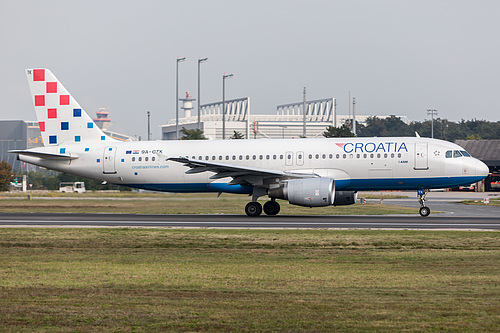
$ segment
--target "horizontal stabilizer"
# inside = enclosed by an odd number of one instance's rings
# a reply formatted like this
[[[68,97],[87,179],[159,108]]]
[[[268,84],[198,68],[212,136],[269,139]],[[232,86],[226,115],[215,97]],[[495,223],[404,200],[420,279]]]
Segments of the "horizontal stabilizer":
[[[76,159],[79,157],[75,155],[65,154],[57,154],[44,152],[25,150],[10,150],[9,153],[14,153],[22,155],[36,157],[45,159],[62,160],[71,160]]]

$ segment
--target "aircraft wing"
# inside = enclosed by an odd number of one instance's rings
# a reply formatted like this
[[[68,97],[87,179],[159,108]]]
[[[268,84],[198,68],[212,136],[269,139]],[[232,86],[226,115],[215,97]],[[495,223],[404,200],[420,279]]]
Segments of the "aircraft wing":
[[[316,177],[316,175],[310,174],[305,174],[293,173],[279,170],[258,168],[245,166],[206,161],[180,157],[178,158],[169,158],[167,159],[181,163],[190,168],[185,174],[192,174],[204,172],[212,172],[216,173],[209,178],[212,179],[219,179],[229,177],[234,179],[227,185],[262,185],[265,179],[277,178],[281,179],[300,178],[307,178]]]

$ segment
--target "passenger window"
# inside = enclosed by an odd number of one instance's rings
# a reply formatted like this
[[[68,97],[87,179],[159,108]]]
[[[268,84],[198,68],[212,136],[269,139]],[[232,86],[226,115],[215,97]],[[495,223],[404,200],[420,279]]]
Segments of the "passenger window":
[[[377,155],[377,158],[380,158],[381,156],[381,154],[379,152]]]
[[[282,160],[284,156],[282,155],[280,155],[280,159]]]
[[[139,156],[138,161],[142,161],[142,157],[140,157]]]
[[[219,160],[222,160],[222,156],[220,154],[219,156]]]
[[[363,154],[363,158],[367,158],[367,154],[365,154],[367,153]]]
[[[212,156],[212,160],[215,160],[217,158],[214,156]]]
[[[145,161],[148,161],[148,157],[145,157]]]
[[[249,160],[250,158],[250,156],[248,155],[246,155],[246,160]]]
[[[452,152],[453,151],[449,150],[447,152],[446,150],[445,157],[448,158],[452,158]]]
[[[232,157],[232,160],[236,160],[236,156],[234,154]]]
[[[152,161],[155,161],[155,157],[152,157]]]
[[[201,160],[202,160],[202,156],[199,156],[198,159]]]
[[[287,157],[290,161],[292,158],[292,156],[290,155],[291,154],[287,155]]]
[[[343,158],[346,159],[347,155],[345,154],[343,154]]]
[[[374,156],[374,154],[370,154],[370,158],[373,158]]]
[[[391,158],[394,158],[395,154],[393,153],[391,153]]]
[[[273,159],[276,160],[277,156],[275,155],[273,155]]]
[[[256,160],[256,155],[253,155],[252,159],[253,157],[253,160]]]
[[[209,160],[209,156],[205,156],[205,160]]]
[[[336,154],[336,159],[339,159],[340,157],[340,155],[338,154]]]
[[[239,160],[242,160],[243,158],[243,156],[241,155],[239,155]]]
[[[132,157],[132,161],[134,162],[135,161],[135,157]]]
[[[333,158],[333,154],[329,154],[329,159],[332,159]]]
[[[402,153],[398,153],[398,158],[401,158],[402,155],[400,154]]]
[[[312,159],[312,154],[309,154],[308,158],[309,156],[309,159]]]
[[[384,158],[387,158],[388,156],[388,154],[386,152],[384,155]]]
[[[319,159],[319,154],[316,154],[315,157],[317,159]]]
[[[326,159],[326,154],[322,154],[322,159]]]
[[[360,158],[360,154],[356,154],[356,158],[360,159],[358,158]]]
[[[263,155],[259,155],[259,159],[262,160],[263,159]]]
[[[455,150],[454,152],[453,150],[453,157],[455,158],[462,157],[462,155],[460,151]]]
[[[354,154],[350,154],[349,157],[350,158],[352,159],[354,156]]]
[[[229,160],[229,156],[227,154],[225,158],[227,160]]]

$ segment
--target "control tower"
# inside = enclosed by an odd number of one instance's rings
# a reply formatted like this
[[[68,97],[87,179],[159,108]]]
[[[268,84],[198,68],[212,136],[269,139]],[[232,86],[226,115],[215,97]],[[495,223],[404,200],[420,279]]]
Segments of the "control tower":
[[[184,117],[187,118],[191,117],[191,111],[193,108],[193,103],[191,103],[197,99],[191,97],[189,94],[189,92],[186,92],[186,97],[183,99],[181,98],[178,100],[183,102],[183,103],[182,107],[180,108],[184,110]]]
[[[108,118],[109,112],[105,109],[107,108],[100,108],[96,113],[97,118],[93,119],[97,126],[103,130],[107,130],[113,123],[112,123],[110,118]]]

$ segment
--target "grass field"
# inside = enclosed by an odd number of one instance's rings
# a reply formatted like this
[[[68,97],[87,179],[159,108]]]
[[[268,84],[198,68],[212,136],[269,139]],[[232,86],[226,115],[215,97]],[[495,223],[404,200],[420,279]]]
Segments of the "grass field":
[[[244,214],[244,206],[251,200],[248,196],[240,195],[223,195],[217,199],[217,194],[162,194],[152,193],[138,194],[134,192],[108,193],[87,193],[80,195],[72,193],[64,194],[53,192],[34,194],[29,201],[26,195],[21,197],[7,194],[0,197],[0,212],[40,212],[81,213],[119,213],[142,214]],[[308,208],[291,205],[285,201],[280,201],[281,205],[280,214],[289,215],[370,215],[393,214],[418,214],[418,204],[415,200],[415,208],[398,207],[384,204],[357,204],[348,206]]]
[[[461,203],[469,205],[479,205],[483,206],[485,205],[483,201],[481,200],[465,200],[461,202]],[[493,206],[500,206],[500,198],[490,198],[489,201],[488,205]]]
[[[115,332],[199,331],[224,332],[390,332],[413,331],[498,332],[500,324],[500,232],[418,231],[251,230],[155,229],[72,229],[2,228],[0,234],[0,332]]]

